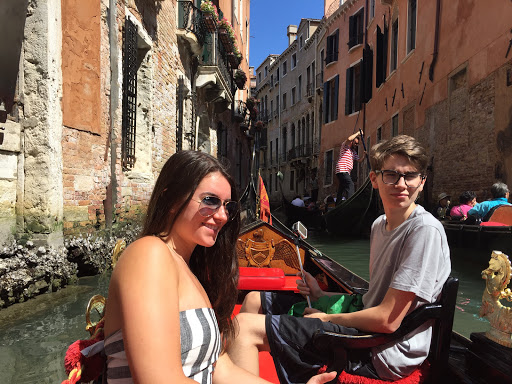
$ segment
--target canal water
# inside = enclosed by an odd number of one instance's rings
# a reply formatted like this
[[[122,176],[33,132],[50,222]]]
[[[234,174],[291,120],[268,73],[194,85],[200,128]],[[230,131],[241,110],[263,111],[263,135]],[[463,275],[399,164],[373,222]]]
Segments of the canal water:
[[[66,349],[74,340],[87,338],[88,334],[85,330],[85,309],[91,296],[97,293],[107,295],[109,275],[101,275],[93,277],[81,278],[77,285],[68,287],[58,292],[39,296],[34,299],[0,310],[0,384],[61,383],[66,377],[63,366],[63,360]],[[455,330],[468,337],[471,332],[487,330],[489,326],[487,321],[478,317],[484,283],[479,274],[486,267],[490,255],[482,255],[479,261],[463,252],[453,253],[452,262],[452,275],[459,278],[460,284],[455,317]],[[324,253],[347,267],[362,277],[368,280],[369,240],[351,240],[336,238],[324,233],[310,233],[308,241]]]

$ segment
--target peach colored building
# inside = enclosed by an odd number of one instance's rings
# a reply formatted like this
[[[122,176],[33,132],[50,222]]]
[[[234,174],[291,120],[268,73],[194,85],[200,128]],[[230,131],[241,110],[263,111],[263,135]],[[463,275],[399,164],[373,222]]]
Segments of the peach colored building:
[[[477,191],[479,201],[490,197],[489,188],[498,179],[512,186],[512,150],[512,37],[510,21],[512,17],[512,3],[504,1],[501,5],[464,0],[442,1],[394,0],[347,0],[342,2],[325,1],[324,35],[317,48],[318,54],[323,60],[323,84],[321,150],[321,196],[337,191],[334,169],[341,143],[356,130],[363,129],[368,147],[379,141],[401,133],[417,137],[427,148],[430,158],[427,187],[424,192],[424,202],[428,207],[436,204],[434,196],[443,191],[451,194],[453,201],[465,190]],[[369,172],[367,166],[359,166],[353,175],[359,185]]]

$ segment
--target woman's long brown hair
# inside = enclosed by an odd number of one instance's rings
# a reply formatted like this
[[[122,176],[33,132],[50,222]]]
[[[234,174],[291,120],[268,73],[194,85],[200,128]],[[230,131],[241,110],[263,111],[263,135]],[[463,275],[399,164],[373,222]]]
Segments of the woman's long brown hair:
[[[231,200],[239,201],[234,183],[226,168],[214,157],[200,151],[180,151],[170,157],[163,167],[157,180],[150,200],[144,225],[141,236],[157,235],[164,238],[171,232],[176,219],[186,207],[202,179],[212,172],[219,172],[226,178],[231,187]],[[231,319],[231,315],[237,300],[238,264],[235,248],[240,228],[240,218],[237,213],[234,218],[226,223],[218,234],[216,242],[212,247],[196,246],[190,260],[189,267],[201,283],[209,297],[216,315],[224,346],[234,337],[234,327]]]

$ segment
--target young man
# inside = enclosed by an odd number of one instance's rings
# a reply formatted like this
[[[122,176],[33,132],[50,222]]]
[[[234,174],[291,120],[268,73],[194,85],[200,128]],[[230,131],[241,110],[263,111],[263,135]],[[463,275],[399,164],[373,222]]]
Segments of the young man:
[[[354,159],[360,162],[365,158],[363,157],[359,158],[357,151],[362,130],[350,136],[342,143],[339,156],[336,164],[335,171],[338,182],[338,188],[336,204],[340,204],[344,197],[348,200],[354,193],[354,184],[350,175],[353,168]]]
[[[314,349],[310,340],[315,331],[320,330],[357,334],[361,331],[368,332],[391,333],[397,329],[405,316],[416,308],[437,299],[451,270],[449,249],[443,227],[440,222],[415,202],[425,183],[427,162],[425,151],[414,138],[402,135],[380,143],[372,148],[370,161],[373,171],[369,174],[373,187],[379,191],[385,213],[373,223],[371,237],[369,291],[363,297],[364,309],[358,312],[338,314],[327,314],[312,310],[303,318],[297,318],[286,315],[260,315],[257,301],[245,303],[243,310],[253,313],[242,313],[238,314],[239,333],[228,350],[230,356],[236,364],[254,373],[258,374],[258,350],[270,350],[281,383],[303,383],[325,363],[327,358]],[[396,380],[410,375],[428,356],[431,337],[431,324],[425,324],[398,342],[347,356],[344,369],[350,373],[377,379]],[[308,286],[300,290],[314,299],[325,294],[310,275],[306,274]],[[261,295],[262,311],[278,308],[270,300],[271,295]]]

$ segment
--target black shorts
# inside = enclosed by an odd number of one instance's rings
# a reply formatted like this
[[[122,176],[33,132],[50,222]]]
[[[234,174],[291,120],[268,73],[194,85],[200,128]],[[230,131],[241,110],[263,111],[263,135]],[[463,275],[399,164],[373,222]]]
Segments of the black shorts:
[[[325,365],[340,372],[342,368],[348,373],[354,374],[375,379],[379,379],[371,360],[371,350],[350,351],[344,362],[336,362],[330,361],[331,357],[316,349],[313,345],[312,340],[314,333],[320,330],[355,335],[360,333],[357,329],[345,327],[313,318],[300,318],[287,315],[282,315],[278,313],[287,313],[290,306],[301,299],[286,295],[267,293],[261,293],[262,308],[267,317],[265,323],[267,337],[277,373],[280,383],[306,383],[312,376],[317,374],[319,369]]]

